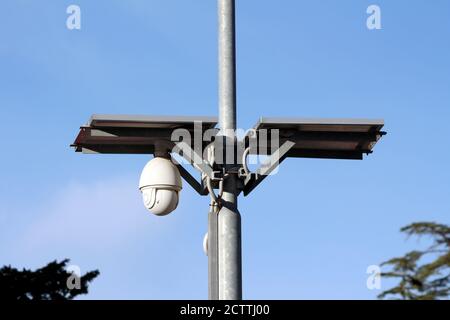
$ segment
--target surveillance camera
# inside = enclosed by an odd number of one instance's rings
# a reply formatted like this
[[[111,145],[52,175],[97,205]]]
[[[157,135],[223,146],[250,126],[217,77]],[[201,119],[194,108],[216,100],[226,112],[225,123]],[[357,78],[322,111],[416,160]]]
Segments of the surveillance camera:
[[[142,192],[144,205],[152,213],[159,216],[163,216],[167,215],[176,209],[179,201],[179,193],[182,188],[182,181],[179,171],[169,158],[156,157],[147,163],[142,172],[140,179],[139,188]]]

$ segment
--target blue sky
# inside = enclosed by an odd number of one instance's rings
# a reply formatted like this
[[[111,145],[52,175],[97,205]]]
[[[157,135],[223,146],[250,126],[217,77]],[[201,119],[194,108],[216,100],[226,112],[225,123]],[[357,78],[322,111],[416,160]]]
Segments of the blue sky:
[[[250,197],[239,200],[243,224],[243,253],[244,299],[373,299],[380,292],[366,289],[366,268],[426,243],[404,238],[398,228],[415,221],[435,221],[449,224],[450,159],[448,121],[450,114],[450,3],[445,0],[395,1],[237,0],[238,62],[238,123],[240,128],[251,128],[260,116],[384,118],[388,134],[364,161],[290,159],[284,162],[278,174],[267,179]],[[70,148],[79,127],[94,113],[174,115],[215,115],[217,111],[217,69],[216,2],[209,0],[166,0],[94,1],[6,0],[0,4],[0,112],[1,120],[0,263],[35,269],[52,260],[68,258],[84,272],[98,267],[101,272],[86,298],[177,299],[207,299],[207,260],[202,251],[202,239],[206,231],[208,199],[198,197],[186,184],[179,207],[173,215],[161,219],[146,213],[137,186],[140,172],[149,158],[145,156],[105,156],[76,154]],[[82,7],[82,30],[66,29],[66,8],[71,4]],[[368,31],[366,8],[377,3],[382,11],[382,30]],[[386,290],[391,283],[381,283]]]

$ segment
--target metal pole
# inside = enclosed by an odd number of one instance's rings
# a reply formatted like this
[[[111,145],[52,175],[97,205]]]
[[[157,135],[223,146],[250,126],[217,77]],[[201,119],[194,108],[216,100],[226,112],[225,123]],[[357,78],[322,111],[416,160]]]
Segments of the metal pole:
[[[223,205],[218,214],[217,224],[218,296],[219,300],[242,300],[241,245],[241,218],[237,207],[238,183],[237,173],[229,172],[229,169],[236,167],[236,163],[224,163],[228,174],[224,182],[224,191],[222,197]],[[227,142],[231,141],[235,142],[236,116],[236,60],[235,37],[235,0],[218,0],[219,38],[219,122],[221,133]],[[229,145],[226,142],[225,147]]]
[[[208,242],[207,246],[208,264],[208,296],[209,300],[219,300],[218,265],[218,212],[219,210],[216,204],[212,203],[210,209],[208,216]]]
[[[235,36],[235,0],[218,0],[219,37],[219,124],[221,129],[225,131],[230,129],[232,130],[236,129],[236,79]]]

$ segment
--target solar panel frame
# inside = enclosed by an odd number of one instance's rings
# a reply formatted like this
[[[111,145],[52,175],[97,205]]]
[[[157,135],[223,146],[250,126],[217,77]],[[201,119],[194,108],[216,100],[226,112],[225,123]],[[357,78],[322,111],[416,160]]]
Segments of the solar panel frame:
[[[279,129],[280,146],[284,141],[291,141],[295,142],[295,146],[288,152],[287,157],[298,158],[352,159],[357,160],[363,159],[363,155],[371,153],[376,143],[385,133],[381,131],[384,125],[384,120],[380,119],[348,119],[342,118],[338,119],[326,118],[269,118],[261,117],[257,124],[253,128],[256,133],[258,138],[262,135],[261,130],[267,130],[270,140],[270,129]],[[251,150],[253,154],[260,154],[258,150]],[[270,154],[276,150],[271,150],[269,145],[268,150]]]
[[[219,118],[211,116],[160,116],[138,115],[123,115],[101,114],[93,114],[88,121],[88,126],[93,127],[112,127],[119,128],[117,127],[138,128],[163,128],[167,129],[180,128],[189,128],[194,122],[201,122],[209,128],[212,128],[216,126]]]
[[[206,130],[215,128],[218,122],[217,117],[193,116],[155,116],[133,115],[112,115],[94,114],[89,120],[86,126],[82,126],[72,146],[76,152],[93,153],[120,154],[153,154],[155,150],[155,144],[165,144],[169,149],[173,148],[174,144],[171,140],[172,132],[177,129],[184,129],[189,131],[193,140],[194,135],[194,131],[196,123],[201,124],[202,135]],[[207,143],[205,142],[202,147],[206,147]]]

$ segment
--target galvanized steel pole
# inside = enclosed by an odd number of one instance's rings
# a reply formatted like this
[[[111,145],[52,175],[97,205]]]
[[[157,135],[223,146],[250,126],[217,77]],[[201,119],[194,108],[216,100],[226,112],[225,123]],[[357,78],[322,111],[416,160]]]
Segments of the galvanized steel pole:
[[[241,218],[237,207],[238,185],[238,175],[232,168],[237,168],[234,160],[232,164],[225,162],[225,167],[227,174],[223,188],[222,205],[217,218],[217,276],[216,280],[218,285],[216,286],[210,284],[210,288],[216,288],[216,292],[210,292],[210,297],[222,300],[242,300],[241,244]],[[219,38],[219,123],[221,131],[221,135],[225,136],[225,140],[236,142],[235,132],[236,126],[236,77],[235,0],[218,0]]]
[[[235,31],[235,0],[218,0],[219,37],[219,120],[220,128],[223,130],[231,129],[232,130],[236,129],[236,66]]]

